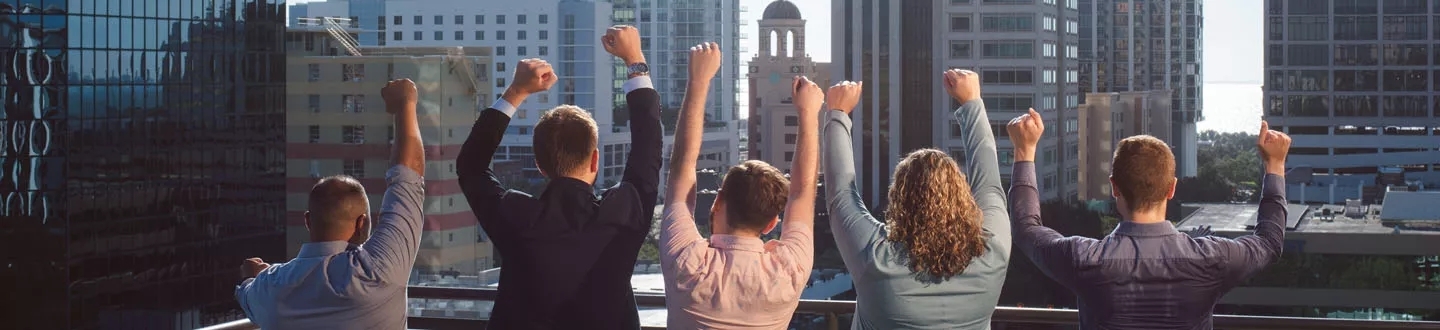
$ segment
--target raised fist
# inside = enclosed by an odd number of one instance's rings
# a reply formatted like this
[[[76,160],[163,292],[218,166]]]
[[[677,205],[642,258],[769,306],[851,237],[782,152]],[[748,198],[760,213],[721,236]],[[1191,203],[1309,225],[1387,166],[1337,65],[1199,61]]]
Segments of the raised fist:
[[[690,48],[690,56],[689,69],[690,79],[695,80],[709,81],[714,77],[721,65],[722,59],[722,53],[718,45],[713,42],[707,42]]]
[[[796,76],[792,85],[793,95],[792,99],[797,111],[803,114],[813,113],[818,114],[823,104],[825,96],[817,84],[806,77],[802,76]]]
[[[522,60],[516,65],[512,83],[507,91],[511,91],[527,95],[547,91],[559,80],[550,64],[544,60],[536,58]]]
[[[607,30],[606,34],[602,38],[601,42],[606,51],[624,61],[627,65],[645,62],[645,57],[641,48],[642,41],[638,29],[632,26],[626,25],[616,25]]]
[[[863,90],[863,82],[843,81],[829,88],[826,97],[826,102],[831,109],[839,110],[847,114],[851,113],[858,104],[861,95]]]
[[[1006,129],[1019,157],[1022,149],[1031,151],[1032,155],[1045,129],[1043,119],[1039,113],[1031,108],[1027,114],[1023,114],[1015,118],[1008,123]],[[1024,160],[1033,160],[1033,154],[1030,159]]]
[[[386,86],[382,88],[382,97],[387,105],[387,112],[393,113],[402,109],[410,108],[417,103],[418,93],[414,83],[409,79],[399,79],[390,81]]]
[[[980,98],[980,84],[978,74],[969,70],[953,69],[944,72],[944,80],[947,93],[958,102],[962,104]]]
[[[1262,121],[1261,130],[1258,137],[1257,145],[1260,151],[1261,157],[1267,172],[1271,174],[1283,175],[1285,163],[1291,143],[1291,138],[1285,133],[1269,129],[1268,122]]]

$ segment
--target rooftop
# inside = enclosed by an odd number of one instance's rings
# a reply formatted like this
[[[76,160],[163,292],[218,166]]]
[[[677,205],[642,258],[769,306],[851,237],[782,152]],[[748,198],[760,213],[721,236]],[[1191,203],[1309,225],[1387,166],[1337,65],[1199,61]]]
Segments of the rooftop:
[[[786,0],[776,0],[767,6],[763,13],[762,19],[802,19],[800,11],[796,5]]]
[[[1286,226],[1287,232],[1300,233],[1369,234],[1440,235],[1440,228],[1431,224],[1440,223],[1440,217],[1428,219],[1407,219],[1403,221],[1382,220],[1380,215],[1386,213],[1383,205],[1369,205],[1361,210],[1362,214],[1347,216],[1344,205],[1327,205],[1311,206],[1300,204],[1290,204]],[[1208,225],[1216,233],[1231,232],[1247,232],[1252,231],[1257,220],[1258,204],[1185,204],[1184,208],[1196,210],[1183,218],[1176,227],[1181,230],[1189,230]]]

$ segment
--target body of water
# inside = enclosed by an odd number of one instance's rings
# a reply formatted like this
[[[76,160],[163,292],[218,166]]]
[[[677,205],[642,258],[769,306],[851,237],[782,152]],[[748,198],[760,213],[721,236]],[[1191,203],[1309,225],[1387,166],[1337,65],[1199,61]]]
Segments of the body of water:
[[[1262,112],[1263,98],[1262,84],[1256,83],[1204,83],[1203,88],[1203,108],[1204,120],[1197,124],[1197,130],[1201,132],[1212,130],[1223,132],[1243,132],[1254,133],[1258,131]]]

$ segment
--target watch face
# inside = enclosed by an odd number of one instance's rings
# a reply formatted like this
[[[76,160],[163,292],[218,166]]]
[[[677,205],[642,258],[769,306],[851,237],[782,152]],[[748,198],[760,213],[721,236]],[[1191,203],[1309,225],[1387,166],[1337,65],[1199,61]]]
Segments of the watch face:
[[[629,69],[632,72],[648,72],[649,70],[648,64],[644,63],[637,63],[635,64],[630,66]]]

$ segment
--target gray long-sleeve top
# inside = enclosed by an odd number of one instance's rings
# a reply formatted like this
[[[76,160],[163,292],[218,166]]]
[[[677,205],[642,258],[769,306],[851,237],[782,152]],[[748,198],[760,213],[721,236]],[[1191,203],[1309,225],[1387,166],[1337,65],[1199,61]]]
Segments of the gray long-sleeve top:
[[[877,221],[862,202],[857,191],[851,133],[852,121],[846,113],[833,110],[827,112],[824,128],[824,169],[827,182],[825,186],[831,226],[839,250],[855,284],[857,300],[853,329],[987,329],[1005,278],[1011,247],[1010,219],[1006,209],[1006,194],[1002,187],[994,138],[982,100],[973,100],[963,105],[953,113],[961,128],[967,159],[962,160],[973,195],[983,214],[983,231],[986,237],[986,251],[972,261],[963,272],[943,281],[921,281],[911,272],[902,256],[904,245],[886,240],[887,230],[882,222]]]

